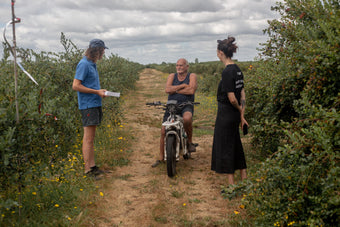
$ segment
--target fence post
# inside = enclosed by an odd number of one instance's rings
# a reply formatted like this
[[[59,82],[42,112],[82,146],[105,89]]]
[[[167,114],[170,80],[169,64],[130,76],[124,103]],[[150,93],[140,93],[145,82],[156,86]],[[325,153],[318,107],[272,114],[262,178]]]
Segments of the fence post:
[[[18,95],[18,90],[17,92],[18,86],[18,79],[17,64],[16,47],[16,41],[15,26],[15,22],[16,16],[15,18],[14,8],[15,0],[11,0],[12,17],[12,21],[13,39],[13,45],[12,49],[14,60],[14,69],[15,87],[15,96],[16,114],[16,123],[19,124],[19,112]]]
[[[16,124],[18,125],[20,121],[19,114],[18,94],[18,78],[17,65],[16,46],[16,40],[15,27],[16,17],[14,12],[14,8],[15,0],[11,0],[12,20],[13,41],[12,51],[14,59],[14,68],[15,88],[15,95],[16,115]],[[18,200],[19,198],[19,216],[21,216],[21,211],[22,195],[21,178],[21,174],[19,170],[18,190],[19,194]],[[17,158],[19,169],[21,163],[20,156]]]

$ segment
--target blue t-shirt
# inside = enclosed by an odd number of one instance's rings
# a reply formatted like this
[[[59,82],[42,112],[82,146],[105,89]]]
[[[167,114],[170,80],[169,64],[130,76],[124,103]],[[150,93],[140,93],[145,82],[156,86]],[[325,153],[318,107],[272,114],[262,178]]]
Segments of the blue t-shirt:
[[[85,55],[80,61],[77,66],[76,70],[75,79],[82,80],[81,84],[86,87],[91,89],[100,90],[100,86],[99,75],[97,69],[96,64],[90,60],[89,61]],[[102,106],[102,100],[100,96],[95,94],[85,93],[79,92],[78,90],[78,101],[79,109],[85,109]]]

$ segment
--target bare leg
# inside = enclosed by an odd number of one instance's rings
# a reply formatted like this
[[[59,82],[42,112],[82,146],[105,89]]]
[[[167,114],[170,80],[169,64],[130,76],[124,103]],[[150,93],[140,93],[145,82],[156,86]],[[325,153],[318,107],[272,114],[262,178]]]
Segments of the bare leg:
[[[246,169],[242,169],[240,171],[242,181],[243,180],[247,178],[247,173]]]
[[[187,134],[188,140],[189,145],[191,142],[192,144],[192,131],[193,133],[192,124],[192,113],[190,112],[184,112],[183,116],[184,128]]]
[[[160,157],[159,155],[160,159],[159,160],[163,161],[164,159],[164,149],[165,143],[164,145],[165,132],[165,128],[166,127],[162,126],[161,131],[160,146]]]
[[[235,184],[234,179],[234,174],[227,174],[228,183],[231,185]]]
[[[96,126],[86,126],[88,127],[84,127],[84,132],[82,149],[84,161],[85,163],[85,173],[86,173],[91,170],[89,168],[95,166],[94,149],[94,140],[95,136]]]

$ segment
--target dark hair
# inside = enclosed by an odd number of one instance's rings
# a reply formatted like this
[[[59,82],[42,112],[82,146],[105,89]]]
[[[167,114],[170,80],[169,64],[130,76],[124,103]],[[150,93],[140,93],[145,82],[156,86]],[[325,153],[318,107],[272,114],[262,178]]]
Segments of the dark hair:
[[[104,47],[98,47],[90,48],[90,47],[86,50],[85,55],[88,59],[94,61],[92,62],[96,62],[100,57],[103,53],[104,51]]]
[[[225,54],[226,57],[231,58],[233,57],[233,53],[236,53],[236,49],[238,48],[235,43],[234,45],[233,43],[235,40],[235,38],[229,36],[228,39],[221,40],[217,40],[218,44],[217,49],[221,51]]]

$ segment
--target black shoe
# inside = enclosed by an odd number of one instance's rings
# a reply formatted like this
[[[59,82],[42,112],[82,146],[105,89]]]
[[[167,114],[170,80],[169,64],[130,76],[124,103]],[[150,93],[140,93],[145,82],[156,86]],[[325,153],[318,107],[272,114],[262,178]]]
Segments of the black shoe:
[[[96,175],[92,172],[90,171],[86,173],[85,172],[85,176],[88,178],[90,178],[96,180],[101,180],[102,179],[102,175]]]
[[[188,146],[188,151],[191,153],[196,152],[196,148],[195,144],[191,143],[189,143]]]
[[[159,165],[165,161],[157,160],[153,165],[152,163],[152,168],[154,168],[158,166]]]
[[[105,173],[103,172],[105,171],[100,170],[97,166],[95,166],[91,167],[91,170],[85,174],[87,174],[97,176]]]

